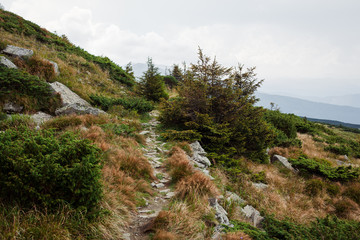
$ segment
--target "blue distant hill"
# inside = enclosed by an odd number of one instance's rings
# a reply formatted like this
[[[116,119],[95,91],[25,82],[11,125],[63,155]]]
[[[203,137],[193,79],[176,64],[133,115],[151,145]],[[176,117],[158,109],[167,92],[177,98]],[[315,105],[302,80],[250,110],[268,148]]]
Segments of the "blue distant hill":
[[[353,107],[347,106],[342,106],[330,104],[315,102],[297,98],[284,96],[267,94],[263,93],[256,93],[256,95],[260,100],[257,104],[258,106],[262,106],[266,108],[270,108],[270,103],[273,103],[279,107],[281,112],[288,113],[292,113],[296,115],[305,117],[313,119],[323,119],[342,122],[341,124],[345,126],[344,124],[353,124],[356,126],[360,125],[360,108]]]

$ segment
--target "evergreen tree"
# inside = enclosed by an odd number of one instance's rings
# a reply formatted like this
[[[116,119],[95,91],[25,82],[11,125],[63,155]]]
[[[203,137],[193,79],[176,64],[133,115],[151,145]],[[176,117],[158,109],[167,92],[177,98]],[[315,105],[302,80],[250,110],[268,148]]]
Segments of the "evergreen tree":
[[[181,70],[179,66],[175,64],[174,63],[173,68],[171,72],[171,76],[172,76],[179,82],[181,82],[183,79],[183,75]]]
[[[184,130],[191,130],[201,134],[201,142],[206,146],[207,150],[219,156],[220,155],[231,153],[232,156],[239,155],[244,155],[259,161],[265,161],[265,150],[267,146],[271,141],[272,133],[268,125],[263,119],[263,108],[253,106],[257,100],[254,95],[255,90],[261,85],[262,81],[258,81],[254,72],[255,68],[250,68],[244,71],[242,64],[237,68],[232,68],[224,67],[217,62],[216,57],[214,60],[203,54],[201,49],[199,49],[199,58],[197,64],[191,64],[190,68],[183,76],[183,82],[179,89],[179,98],[163,103],[160,119],[165,125],[171,125]]]
[[[147,63],[148,67],[147,71],[143,73],[143,75],[140,80],[141,80],[140,85],[141,92],[148,100],[155,101],[159,101],[161,98],[168,99],[168,95],[165,90],[165,85],[162,77],[158,69],[153,63],[151,58],[148,58],[148,59]]]
[[[125,67],[125,72],[131,76],[133,78],[135,78],[133,69],[132,64],[130,61]]]

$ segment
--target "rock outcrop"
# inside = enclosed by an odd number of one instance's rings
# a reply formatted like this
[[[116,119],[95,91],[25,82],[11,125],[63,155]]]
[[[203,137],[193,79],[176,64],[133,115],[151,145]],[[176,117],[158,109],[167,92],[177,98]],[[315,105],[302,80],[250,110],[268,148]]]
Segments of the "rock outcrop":
[[[62,99],[63,107],[73,104],[77,104],[89,107],[91,107],[91,105],[86,101],[80,97],[75,93],[68,88],[68,87],[63,84],[59,82],[53,82],[55,83],[50,83],[50,85],[54,92],[56,92],[60,94]]]
[[[226,191],[225,198],[226,196],[226,201],[230,202],[234,202],[238,204],[242,204],[245,203],[245,200],[244,200],[239,196],[235,193],[228,191]]]
[[[229,219],[228,219],[226,210],[219,204],[217,199],[215,198],[210,198],[209,201],[210,206],[215,210],[215,216],[218,221],[220,225],[232,226],[230,223]]]
[[[31,117],[33,120],[38,126],[47,121],[53,118],[54,117],[50,115],[43,112],[38,112],[32,115],[31,116]]]
[[[107,114],[103,110],[86,105],[83,105],[79,103],[73,103],[65,106],[56,110],[55,113],[55,115],[60,116],[58,115],[62,115],[81,114],[79,115],[87,114],[98,115],[103,114]]]
[[[278,155],[274,155],[271,160],[272,163],[277,161],[281,163],[284,166],[289,169],[293,171],[294,171],[296,170],[292,167],[291,163],[289,163],[288,159],[282,156]]]
[[[264,219],[260,214],[260,212],[250,205],[246,205],[242,210],[242,211],[247,218],[249,219],[254,227],[261,227],[261,224]]]
[[[18,47],[11,45],[7,45],[7,46],[3,51],[3,53],[16,57],[24,58],[28,58],[32,56],[33,55],[33,51],[28,49]]]
[[[24,107],[12,102],[6,102],[3,106],[3,111],[6,113],[10,114],[21,113]]]
[[[83,114],[93,114],[91,115],[107,114],[103,110],[96,108],[93,107],[86,101],[73,92],[67,87],[63,84],[58,82],[53,82],[55,83],[50,83],[50,85],[54,92],[56,92],[60,94],[62,99],[62,107],[56,110],[55,113],[57,115]]]
[[[194,154],[190,157],[189,158],[191,163],[194,165],[195,169],[200,170],[212,180],[215,179],[211,176],[210,176],[208,168],[211,164],[210,160],[206,157],[206,153],[207,154],[198,141],[197,141],[191,144],[190,145],[192,149],[193,153]]]
[[[0,65],[4,66],[8,68],[12,68],[17,69],[17,66],[12,62],[10,60],[3,56],[0,56]]]
[[[56,76],[59,76],[60,74],[59,68],[57,63],[50,60],[46,60],[53,65],[53,68]]]

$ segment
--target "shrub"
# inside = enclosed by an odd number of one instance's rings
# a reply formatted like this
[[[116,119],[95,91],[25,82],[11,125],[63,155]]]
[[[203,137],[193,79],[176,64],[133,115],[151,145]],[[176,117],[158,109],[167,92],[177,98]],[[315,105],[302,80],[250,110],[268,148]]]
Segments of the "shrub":
[[[12,115],[9,117],[8,118],[6,114],[5,115],[7,118],[3,120],[0,120],[0,130],[3,131],[10,128],[20,128],[24,126],[31,128],[36,126],[35,125],[35,124],[29,116],[19,115]]]
[[[266,175],[264,171],[260,171],[260,172],[252,174],[251,177],[251,181],[256,183],[258,182],[265,183],[266,185],[266,182],[267,184]]]
[[[33,75],[35,75],[48,81],[49,81],[53,80],[56,76],[55,71],[53,65],[49,61],[41,59],[37,57],[31,57],[27,62],[27,64],[28,72]]]
[[[335,197],[333,196],[337,196],[340,192],[340,188],[339,184],[335,183],[329,183],[327,184],[326,185],[326,189],[329,195]]]
[[[295,169],[296,168],[300,170],[300,172],[309,174],[313,174],[327,178],[330,180],[335,181],[349,181],[355,179],[359,177],[360,173],[358,168],[354,168],[350,166],[346,167],[341,166],[339,167],[332,167],[326,164],[322,163],[319,162],[312,159],[308,159],[301,157],[297,160],[293,159],[289,159],[289,160]]]
[[[4,50],[7,46],[9,44],[7,42],[0,40],[0,51]]]
[[[163,76],[163,80],[164,82],[168,87],[172,89],[173,88],[177,85],[178,85],[178,81],[175,77],[171,76]]]
[[[339,155],[349,155],[349,154],[351,150],[349,147],[343,144],[339,145],[330,145],[325,147],[324,149],[327,151],[329,151]]]
[[[338,200],[334,204],[334,208],[335,208],[334,212],[338,217],[345,218],[349,216],[349,214],[355,210],[356,210],[356,205],[354,202],[347,198],[346,198]]]
[[[270,123],[277,129],[281,131],[289,138],[295,138],[297,132],[294,119],[292,114],[286,114],[282,113],[279,111],[271,111],[267,110],[264,115],[265,120]]]
[[[105,97],[106,96],[96,95],[90,95],[90,97],[92,104],[99,106],[105,111],[106,111],[111,107],[116,105],[120,105],[124,107],[126,109],[135,110],[140,114],[152,111],[154,108],[153,104],[143,98],[139,97],[133,97],[117,98],[117,99]]]
[[[180,141],[188,141],[192,142],[193,141],[200,140],[201,138],[201,134],[193,130],[185,130],[181,131],[173,130],[166,130],[166,132],[161,134],[162,137],[168,140],[170,140],[175,141],[173,140]]]
[[[325,186],[324,182],[320,179],[311,179],[306,182],[305,191],[309,196],[316,196],[320,194]]]
[[[11,100],[16,100],[16,102],[20,104],[24,104],[26,110],[34,110],[38,111],[40,110],[52,113],[61,105],[61,100],[60,95],[56,94],[54,95],[50,87],[46,82],[42,81],[37,77],[16,69],[9,69],[0,65],[0,101]],[[31,104],[27,103],[31,101]]]
[[[100,173],[101,168],[100,163],[99,149],[90,144],[89,140],[80,139],[75,135],[69,132],[64,133],[57,137],[53,132],[47,130],[39,131],[33,131],[26,127],[16,129],[9,129],[0,135],[0,195],[3,200],[20,202],[23,206],[31,207],[34,204],[53,209],[62,204],[66,203],[75,208],[90,211],[95,209],[102,196],[102,187],[100,181],[101,174]]]
[[[308,239],[323,239],[336,240],[340,239],[349,240],[356,240],[360,235],[360,223],[355,221],[342,220],[335,217],[328,217],[317,220],[305,225],[293,223],[287,219],[283,220],[278,220],[271,216],[266,216],[263,225],[263,229],[256,228],[248,224],[237,221],[231,221],[234,226],[233,228],[225,227],[225,232],[236,232],[240,230],[249,235],[252,239],[257,240],[289,239],[299,240]]]
[[[344,192],[344,195],[348,197],[354,201],[358,204],[360,205],[360,183],[358,182],[356,182],[349,185]]]

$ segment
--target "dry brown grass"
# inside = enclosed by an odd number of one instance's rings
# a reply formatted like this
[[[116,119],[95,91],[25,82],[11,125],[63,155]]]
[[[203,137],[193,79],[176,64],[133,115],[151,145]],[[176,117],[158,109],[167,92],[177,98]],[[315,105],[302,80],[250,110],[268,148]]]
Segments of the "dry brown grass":
[[[170,205],[170,209],[167,211],[161,211],[158,215],[153,222],[153,230],[157,231],[162,230],[172,234],[178,237],[177,239],[204,239],[205,234],[203,231],[203,223],[201,220],[201,214],[203,214],[204,209],[200,210],[192,211],[191,206],[184,202],[175,202]],[[205,210],[209,211],[209,207]]]
[[[188,158],[185,153],[181,148],[177,147],[173,147],[171,151],[171,156],[167,159],[166,166],[169,168],[170,172],[169,172],[173,182],[177,182],[186,177],[192,174],[193,174],[194,170],[192,165],[190,163]]]
[[[155,240],[174,240],[178,239],[174,234],[163,230],[157,230],[155,234],[152,239]]]
[[[238,232],[234,233],[228,233],[222,238],[225,240],[251,240],[251,237],[246,234],[243,232]]]
[[[254,206],[260,209],[266,209],[267,213],[273,214],[280,219],[289,218],[298,223],[306,223],[319,217],[324,217],[330,212],[330,207],[328,203],[330,198],[326,193],[315,197],[311,197],[305,192],[306,181],[299,176],[290,172],[285,175],[281,173],[277,167],[273,165],[257,165],[253,163],[249,163],[248,166],[250,170],[256,172],[261,171],[265,171],[266,177],[269,187],[264,190],[257,190],[250,184],[246,182],[241,185],[244,191],[249,196],[248,201]]]
[[[201,172],[198,171],[193,174],[182,179],[176,186],[177,196],[182,199],[189,199],[193,200],[199,198],[207,198],[213,196],[215,196],[219,194],[219,192],[215,185],[210,179],[210,178],[205,175]]]
[[[298,132],[298,137],[302,142],[302,149],[303,153],[307,155],[310,158],[317,158],[331,160],[333,159],[333,154],[324,150],[324,143],[315,142],[312,137],[312,136],[305,134],[299,134]]]

